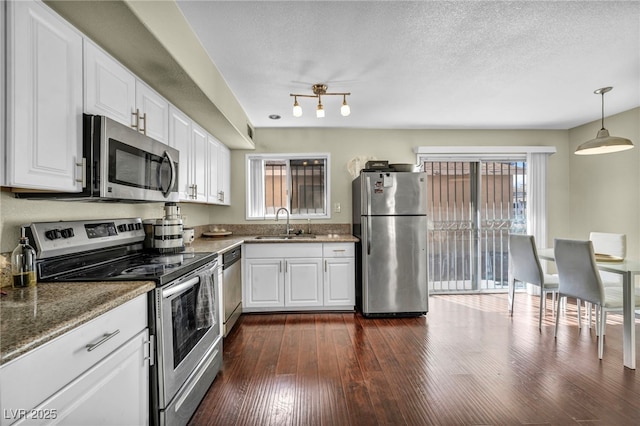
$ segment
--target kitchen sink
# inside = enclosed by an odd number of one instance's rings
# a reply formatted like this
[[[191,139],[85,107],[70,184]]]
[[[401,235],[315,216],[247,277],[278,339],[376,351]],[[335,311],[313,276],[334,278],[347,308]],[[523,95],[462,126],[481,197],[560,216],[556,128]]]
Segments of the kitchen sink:
[[[312,239],[317,237],[313,234],[303,234],[299,235],[293,234],[281,234],[279,235],[268,235],[256,236],[255,239],[264,240],[278,240],[299,239]]]

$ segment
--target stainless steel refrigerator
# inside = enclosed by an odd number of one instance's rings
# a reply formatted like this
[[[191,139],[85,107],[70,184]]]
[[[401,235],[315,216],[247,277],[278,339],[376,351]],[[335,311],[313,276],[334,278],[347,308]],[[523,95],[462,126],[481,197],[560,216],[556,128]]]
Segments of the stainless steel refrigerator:
[[[425,173],[364,171],[352,182],[353,210],[353,234],[360,239],[356,256],[356,307],[365,316],[389,316],[422,315],[428,313],[427,258],[426,248],[427,224],[427,178]]]

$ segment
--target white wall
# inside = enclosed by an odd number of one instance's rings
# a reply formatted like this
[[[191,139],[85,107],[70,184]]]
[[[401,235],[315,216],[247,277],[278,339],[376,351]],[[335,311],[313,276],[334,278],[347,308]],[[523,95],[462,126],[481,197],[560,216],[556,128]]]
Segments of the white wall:
[[[578,145],[595,137],[601,126],[600,120],[569,130],[570,152],[568,166],[570,170],[569,192],[570,194],[569,227],[552,235],[556,237],[587,239],[590,231],[621,233],[627,234],[628,256],[636,258],[640,257],[640,108],[605,118],[605,126],[612,136],[627,137],[637,146],[632,150],[617,153],[589,156],[579,156],[573,154]]]

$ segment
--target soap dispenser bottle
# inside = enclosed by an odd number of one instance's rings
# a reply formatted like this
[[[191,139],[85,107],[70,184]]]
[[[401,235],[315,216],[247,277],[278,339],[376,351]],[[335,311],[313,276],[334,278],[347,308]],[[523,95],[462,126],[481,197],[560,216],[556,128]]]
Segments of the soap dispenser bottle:
[[[21,227],[21,237],[18,246],[13,250],[11,258],[11,264],[13,280],[13,287],[16,288],[35,287],[37,283],[36,262],[36,252],[29,244],[29,240],[25,235],[25,228]]]

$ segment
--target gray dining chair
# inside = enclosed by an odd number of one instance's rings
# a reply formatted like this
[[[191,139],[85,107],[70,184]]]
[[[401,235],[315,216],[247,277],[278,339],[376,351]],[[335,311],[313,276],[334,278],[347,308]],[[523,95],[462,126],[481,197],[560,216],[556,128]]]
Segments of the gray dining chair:
[[[614,256],[622,259],[626,259],[627,242],[626,234],[611,233],[605,232],[595,232],[590,232],[589,239],[592,242],[595,255],[600,254]],[[604,271],[600,271],[600,275],[604,287],[617,287],[622,288],[622,275]],[[588,313],[589,327],[591,327],[592,321],[592,309],[587,301],[585,307]],[[603,333],[606,326],[606,312],[603,317]]]
[[[542,317],[546,309],[546,300],[548,292],[552,294],[552,302],[555,301],[555,295],[559,285],[559,280],[557,275],[552,275],[544,273],[539,260],[535,243],[534,235],[509,234],[509,243],[509,313],[513,316],[513,307],[515,299],[515,281],[533,284],[540,287],[540,293],[541,297],[539,305],[539,330],[541,330]]]
[[[596,309],[596,326],[598,338],[598,356],[601,360],[603,356],[603,325],[604,313],[608,311],[618,311],[622,309],[623,303],[623,295],[622,288],[604,286],[596,264],[593,244],[590,240],[585,241],[562,239],[555,239],[554,246],[554,255],[560,281],[559,285],[554,336],[557,338],[559,320],[560,300],[567,297],[573,297],[593,304]],[[635,306],[640,306],[640,297],[636,295]]]

